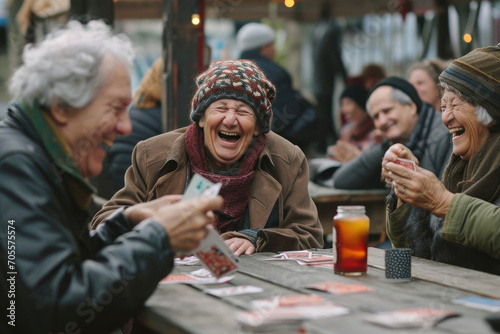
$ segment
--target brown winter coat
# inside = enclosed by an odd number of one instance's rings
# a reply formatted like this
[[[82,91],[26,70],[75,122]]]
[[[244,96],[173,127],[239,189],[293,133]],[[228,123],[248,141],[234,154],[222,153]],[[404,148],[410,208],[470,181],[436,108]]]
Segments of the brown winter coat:
[[[317,210],[308,192],[308,163],[301,149],[271,131],[267,136],[266,147],[257,160],[255,177],[250,189],[249,212],[250,228],[263,229],[258,232],[256,247],[257,251],[285,251],[323,247],[323,231],[318,216]],[[125,176],[125,187],[116,193],[95,216],[92,222],[94,228],[119,207],[152,200],[168,194],[182,194],[188,181],[188,170],[189,166],[185,146],[185,127],[138,143],[132,155],[132,164]],[[222,238],[227,239],[234,236],[246,237],[238,232],[225,232]],[[273,211],[276,204],[278,209]]]

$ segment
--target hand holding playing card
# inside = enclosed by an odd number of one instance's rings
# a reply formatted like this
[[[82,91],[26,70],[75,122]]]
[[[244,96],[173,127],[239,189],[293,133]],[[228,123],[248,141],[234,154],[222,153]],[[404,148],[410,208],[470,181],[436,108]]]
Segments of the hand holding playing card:
[[[423,168],[417,166],[417,160],[408,148],[401,144],[395,144],[388,149],[384,156],[382,164],[382,176],[388,186],[393,188],[398,198],[398,206],[405,202],[411,205],[428,210],[440,217],[444,217],[453,196],[453,194],[446,189],[441,181],[437,178],[435,174]]]
[[[237,260],[231,249],[229,249],[217,231],[211,226],[214,220],[212,211],[210,212],[212,221],[209,225],[205,226],[205,236],[194,252],[194,253],[211,273],[217,277],[229,274],[237,270]],[[188,201],[199,200],[199,198],[209,198],[213,197],[222,198],[217,195],[222,185],[221,183],[213,183],[198,174],[194,174],[183,195],[183,202]]]
[[[214,220],[214,216],[212,211],[221,208],[223,201],[221,196],[210,198],[202,195],[201,197],[179,202],[162,208],[152,217],[163,226],[170,239],[170,245],[173,251],[187,251],[195,249],[208,232],[207,226],[210,226]]]
[[[386,152],[383,159],[382,164],[382,178],[386,184],[388,188],[393,188],[394,179],[394,175],[386,168],[387,164],[391,162],[408,167],[415,170],[418,165],[418,161],[411,151],[403,145],[398,143],[391,146]]]
[[[157,199],[147,202],[139,203],[129,207],[125,209],[124,213],[127,219],[134,225],[136,225],[146,219],[150,218],[159,210],[167,206],[178,202],[182,199],[181,195],[166,195]]]

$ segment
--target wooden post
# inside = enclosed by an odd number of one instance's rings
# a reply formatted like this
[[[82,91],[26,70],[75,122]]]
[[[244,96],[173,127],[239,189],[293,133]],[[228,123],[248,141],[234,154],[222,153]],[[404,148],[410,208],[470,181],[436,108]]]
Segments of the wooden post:
[[[198,57],[200,56],[198,50],[198,28],[191,23],[192,14],[198,13],[199,2],[204,0],[164,0],[164,12],[163,16],[164,30],[163,42],[164,70],[164,95],[165,100],[162,105],[164,131],[170,131],[190,124],[189,114],[190,110],[190,102],[195,90],[195,79],[198,72]]]
[[[449,59],[454,57],[451,47],[450,38],[449,28],[448,5],[448,0],[435,0],[436,12],[436,19],[438,38],[437,45],[437,49],[438,57],[442,59]]]

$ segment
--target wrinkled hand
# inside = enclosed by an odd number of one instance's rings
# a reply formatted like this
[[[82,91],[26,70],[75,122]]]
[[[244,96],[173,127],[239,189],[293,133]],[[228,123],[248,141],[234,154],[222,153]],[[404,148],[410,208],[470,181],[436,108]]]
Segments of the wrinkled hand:
[[[330,159],[345,163],[355,158],[360,154],[361,154],[361,150],[353,144],[342,140],[338,140],[335,145],[329,146],[327,150]]]
[[[127,219],[134,225],[136,225],[142,221],[153,216],[158,210],[164,207],[178,202],[182,199],[182,195],[166,195],[152,201],[136,204],[125,209],[124,213]]]
[[[255,248],[252,242],[247,239],[235,237],[230,239],[225,240],[225,242],[232,251],[233,251],[236,256],[240,256],[241,254],[248,255],[255,253]]]
[[[398,158],[400,158],[414,161],[417,166],[419,165],[418,159],[415,157],[411,151],[403,145],[398,143],[393,145],[388,149],[384,155],[382,163],[382,180],[385,181],[387,187],[392,188],[392,180],[388,172],[385,167],[388,162],[396,162]]]
[[[170,239],[170,245],[173,251],[189,251],[195,249],[208,232],[207,225],[213,224],[215,217],[212,211],[218,209],[222,206],[223,200],[221,196],[211,198],[204,196],[199,197],[162,207],[154,214],[152,218],[159,222],[164,228]]]
[[[453,194],[446,189],[441,181],[431,172],[421,167],[417,166],[415,171],[403,166],[397,164],[393,162],[386,162],[384,167],[387,180],[391,180],[391,184],[398,198],[401,202],[405,202],[413,206],[425,209],[432,212],[439,217],[444,217],[453,196]]]

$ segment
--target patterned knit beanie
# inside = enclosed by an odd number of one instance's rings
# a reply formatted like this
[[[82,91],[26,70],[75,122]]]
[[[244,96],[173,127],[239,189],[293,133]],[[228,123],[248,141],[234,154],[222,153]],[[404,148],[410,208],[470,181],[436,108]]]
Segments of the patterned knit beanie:
[[[272,111],[271,105],[276,95],[276,90],[274,86],[267,78],[254,62],[247,60],[220,60],[214,62],[210,65],[209,69],[197,77],[196,81],[198,88],[192,100],[190,117],[192,121],[198,123],[211,103],[223,99],[236,99],[249,105],[255,113],[260,133],[268,133],[271,127]]]
[[[485,108],[494,119],[500,119],[500,45],[475,49],[464,56],[453,61],[444,72],[441,73],[439,80],[455,89],[467,99],[468,98]]]

